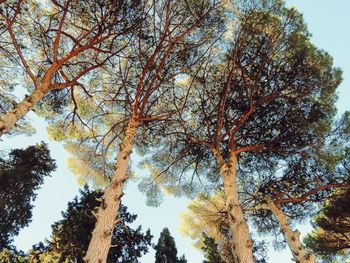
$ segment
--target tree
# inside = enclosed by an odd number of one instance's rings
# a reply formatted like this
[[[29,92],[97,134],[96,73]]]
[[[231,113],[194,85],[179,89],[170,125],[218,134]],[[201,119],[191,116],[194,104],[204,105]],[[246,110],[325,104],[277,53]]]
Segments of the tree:
[[[232,234],[230,229],[225,206],[225,196],[223,191],[220,191],[215,194],[208,196],[201,194],[191,201],[186,212],[181,215],[181,232],[195,241],[195,247],[202,249],[206,247],[211,250],[207,252],[213,253],[213,258],[217,253],[224,262],[237,262],[237,258],[232,248]],[[266,253],[265,242],[254,241],[253,254],[255,262],[265,263],[267,258]],[[244,213],[249,215],[247,207],[243,206]]]
[[[269,178],[267,183],[263,183],[255,190],[252,186],[250,191],[246,194],[250,197],[245,199],[246,204],[248,207],[250,202],[255,203],[251,207],[250,213],[255,225],[259,231],[264,232],[275,231],[276,227],[279,227],[284,239],[288,245],[295,260],[299,262],[316,262],[316,257],[306,250],[300,239],[300,231],[291,229],[293,222],[301,221],[308,217],[316,209],[316,205],[324,200],[331,193],[340,188],[349,188],[350,184],[346,179],[335,172],[330,173],[322,172],[326,170],[319,161],[311,165],[313,159],[306,159],[307,165],[303,156],[304,160],[285,170],[285,174],[281,174],[281,167],[276,168],[279,172],[275,171],[276,175]]]
[[[51,255],[60,262],[82,262],[88,247],[96,220],[95,215],[96,209],[100,206],[102,193],[101,191],[92,191],[86,188],[80,191],[81,196],[68,203],[67,211],[62,213],[63,219],[57,222],[52,225],[52,233],[51,238],[46,248],[40,250],[44,251],[36,256],[39,257],[45,253]],[[118,223],[118,228],[114,229],[112,236],[112,247],[109,252],[108,257],[108,262],[132,262],[137,263],[140,257],[148,252],[148,248],[151,244],[152,235],[148,229],[144,234],[140,225],[136,229],[129,226],[135,221],[137,216],[128,212],[126,206],[121,205],[118,215],[114,218]]]
[[[201,194],[188,204],[188,209],[185,213],[181,214],[181,232],[195,241],[194,245],[197,249],[201,249],[206,246],[205,242],[207,238],[212,239],[214,243],[216,243],[218,252],[219,252],[223,260],[227,262],[236,262],[232,250],[232,235],[230,232],[225,207],[224,193],[222,191],[210,196],[208,196]]]
[[[255,176],[249,176],[254,172],[249,169],[243,171],[248,186],[241,195],[243,197],[245,206],[249,208],[250,215],[253,220],[254,224],[260,232],[281,232],[293,255],[294,259],[300,262],[316,262],[316,258],[309,252],[304,247],[299,237],[301,232],[292,229],[293,223],[307,219],[318,207],[329,195],[340,189],[345,189],[350,187],[349,180],[349,175],[347,167],[349,162],[349,114],[345,113],[341,119],[333,124],[332,131],[326,136],[327,140],[321,147],[285,158],[283,162],[273,164],[265,162],[267,160],[259,161],[255,160],[255,164],[259,169]],[[279,227],[280,231],[275,231]]]
[[[3,249],[0,253],[1,262],[24,262],[28,263],[37,262],[82,262],[88,246],[94,224],[96,220],[94,212],[101,202],[102,191],[92,191],[86,187],[80,191],[81,196],[68,203],[67,211],[62,213],[63,219],[57,222],[52,225],[52,234],[50,240],[47,240],[45,244],[41,242],[37,244],[26,254],[13,248],[9,249]],[[120,227],[114,230],[112,241],[113,245],[108,256],[108,262],[133,263],[137,263],[142,255],[148,253],[148,248],[151,244],[152,235],[148,229],[144,234],[140,225],[136,229],[129,226],[133,223],[137,216],[128,212],[126,206],[121,206],[119,216],[117,220]]]
[[[156,149],[156,154],[148,159],[156,172],[153,178],[167,177],[170,182],[179,182],[184,184],[187,190],[191,188],[191,184],[196,176],[207,175],[206,181],[218,182],[220,175],[224,185],[226,212],[233,238],[233,247],[240,263],[253,262],[253,245],[239,195],[239,189],[246,189],[244,174],[240,173],[241,166],[255,168],[252,159],[280,162],[290,156],[299,155],[323,143],[326,135],[330,130],[335,111],[335,91],[341,80],[341,71],[332,67],[331,57],[311,44],[308,32],[300,14],[294,9],[287,9],[281,1],[263,1],[252,6],[244,5],[231,42],[228,49],[221,48],[222,52],[212,56],[196,74],[195,83],[189,98],[190,104],[161,130],[163,140]]]
[[[58,120],[51,130],[51,136],[61,140],[68,140],[67,145],[73,154],[74,170],[79,176],[83,177],[90,173],[102,176],[103,186],[107,186],[102,197],[104,206],[101,206],[97,213],[97,221],[85,260],[89,262],[105,261],[110,247],[111,235],[115,226],[114,216],[118,209],[123,194],[124,182],[130,178],[129,167],[129,161],[132,150],[140,145],[147,146],[147,140],[142,140],[144,130],[152,130],[157,123],[165,121],[182,108],[187,101],[188,90],[178,86],[176,80],[186,74],[191,69],[192,65],[197,63],[207,51],[207,47],[215,29],[210,25],[217,24],[219,2],[215,0],[204,1],[200,4],[196,1],[181,1],[167,0],[165,1],[147,1],[145,8],[147,15],[137,33],[136,41],[125,50],[125,57],[117,62],[110,72],[109,84],[103,86],[93,99],[83,94],[80,100],[85,107],[82,111],[79,124],[75,123],[74,115]]]
[[[260,233],[272,232],[276,235],[281,232],[295,259],[301,262],[315,262],[315,257],[305,250],[299,237],[300,232],[291,228],[294,222],[304,220],[317,209],[317,204],[322,203],[335,189],[349,188],[348,175],[349,148],[348,141],[349,114],[347,113],[334,126],[333,130],[327,137],[327,143],[315,152],[307,153],[284,160],[284,163],[274,166],[264,160],[260,162],[254,158],[254,170],[241,168],[240,174],[244,174],[244,183],[246,187],[240,189],[240,197],[244,214],[253,220],[252,224]],[[182,231],[196,241],[196,246],[202,247],[202,232],[213,238],[218,245],[219,252],[228,263],[233,260],[229,249],[230,237],[225,208],[225,197],[222,191],[208,197],[202,194],[191,202],[186,213],[182,215]],[[271,165],[267,170],[267,165]]]
[[[11,0],[2,2],[0,10],[0,27],[1,31],[0,50],[0,71],[4,72],[4,81],[0,82],[0,100],[5,103],[1,105],[0,126],[0,137],[11,130],[21,118],[38,104],[46,95],[53,96],[63,90],[63,94],[75,100],[75,93],[80,89],[91,96],[85,87],[86,79],[90,80],[94,78],[91,74],[94,70],[102,68],[111,59],[122,51],[128,44],[129,38],[142,20],[142,4],[131,1],[107,1],[93,0],[84,2],[73,0],[57,0],[48,1],[44,4],[36,1]],[[28,87],[30,95],[26,95],[22,101],[14,101],[13,95],[8,97],[9,85],[20,84]],[[13,79],[17,79],[20,73],[21,79],[20,83],[13,83]],[[65,101],[63,100],[57,104],[64,105]],[[70,89],[69,93],[65,92],[66,87]]]
[[[289,247],[293,255],[294,259],[300,262],[316,262],[316,257],[305,249],[300,239],[300,232],[297,230],[292,231],[288,217],[291,217],[291,215],[287,215],[288,207],[284,209],[281,205],[285,202],[288,203],[292,203],[293,208],[294,208],[301,204],[312,201],[313,195],[325,194],[321,192],[329,192],[329,190],[333,190],[336,188],[349,188],[350,184],[332,184],[318,187],[311,191],[302,195],[298,198],[292,198],[280,199],[273,201],[271,197],[266,198],[267,206],[268,210],[274,215],[280,228],[285,240]]]
[[[201,248],[205,255],[206,260],[203,261],[203,263],[226,263],[222,258],[218,251],[217,245],[214,240],[214,239],[209,237],[205,234],[203,234],[204,238],[204,246]]]
[[[169,228],[164,228],[161,233],[159,238],[158,241],[157,245],[153,246],[156,251],[155,258],[155,263],[186,263],[187,261],[184,256],[184,255],[178,259],[177,255],[177,251],[174,239],[171,235],[168,229]]]
[[[343,190],[337,192],[329,198],[325,205],[314,219],[313,223],[314,229],[304,240],[308,249],[312,250],[317,255],[326,259],[331,259],[337,256],[343,256],[348,257],[350,252],[350,212],[349,208],[350,192],[349,190]]]
[[[26,226],[31,222],[33,203],[36,198],[37,191],[44,181],[45,177],[50,175],[50,173],[56,169],[55,161],[51,159],[49,151],[45,142],[34,146],[30,146],[25,149],[15,149],[10,151],[8,158],[0,157],[0,249],[8,248],[11,244],[13,237],[17,235],[20,229]]]

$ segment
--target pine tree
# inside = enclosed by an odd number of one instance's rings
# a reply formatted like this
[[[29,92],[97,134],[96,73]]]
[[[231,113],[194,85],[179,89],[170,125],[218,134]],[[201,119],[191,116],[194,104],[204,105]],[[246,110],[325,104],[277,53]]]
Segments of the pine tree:
[[[101,202],[102,191],[92,191],[87,188],[80,191],[80,198],[76,197],[73,201],[68,203],[67,211],[62,213],[63,219],[57,222],[52,225],[52,235],[48,245],[47,249],[43,249],[44,253],[40,253],[37,257],[40,258],[40,254],[45,254],[53,255],[60,262],[82,262],[88,247],[96,219],[94,214]],[[118,218],[115,219],[118,221],[118,227],[113,231],[112,238],[112,242],[113,246],[110,250],[108,256],[108,262],[135,263],[139,262],[138,258],[147,253],[151,242],[152,236],[149,230],[142,232],[141,226],[134,228],[130,226],[136,219],[137,216],[128,212],[127,207],[122,205],[120,208]]]
[[[194,246],[201,249],[206,248],[209,248],[214,258],[219,255],[223,262],[236,262],[235,254],[232,250],[232,236],[226,214],[224,201],[225,199],[224,193],[221,191],[213,195],[208,196],[201,194],[195,199],[189,203],[187,211],[181,215],[181,232],[195,241]],[[256,263],[266,263],[266,247],[265,242],[254,240],[253,255]],[[216,259],[213,260],[214,263]]]
[[[233,239],[233,248],[240,263],[253,262],[253,241],[250,234],[240,192],[250,187],[241,167],[254,171],[254,175],[267,173],[269,167],[261,171],[255,163],[273,163],[277,165],[294,156],[299,156],[318,147],[324,143],[327,134],[331,129],[332,121],[335,115],[335,92],[341,80],[341,71],[333,67],[332,58],[325,52],[316,48],[310,41],[310,35],[300,13],[296,9],[287,9],[282,1],[263,1],[250,6],[250,1],[242,1],[243,6],[230,43],[226,49],[221,46],[216,47],[216,54],[208,58],[195,74],[195,79],[191,82],[192,88],[187,107],[159,130],[159,134],[162,138],[161,143],[157,142],[155,154],[147,160],[153,172],[152,182],[156,181],[168,188],[173,188],[178,183],[185,193],[194,194],[197,186],[192,183],[198,181],[197,190],[201,183],[223,186],[227,216]]]
[[[10,246],[14,236],[16,236],[21,228],[25,227],[31,222],[33,203],[36,198],[37,191],[44,181],[44,177],[49,176],[52,171],[56,168],[54,160],[51,159],[49,151],[46,144],[42,143],[34,146],[30,146],[25,149],[15,149],[10,152],[7,158],[0,158],[0,249]]]
[[[284,159],[284,163],[267,164],[266,160],[260,161],[254,158],[255,166],[259,168],[259,174],[249,169],[242,169],[245,176],[245,180],[249,183],[250,187],[244,190],[245,202],[249,208],[249,212],[257,230],[263,233],[270,232],[277,234],[281,233],[295,259],[301,262],[315,262],[316,258],[311,252],[306,250],[300,239],[300,232],[294,228],[293,224],[309,218],[318,209],[320,204],[336,191],[340,189],[346,189],[350,187],[348,166],[349,162],[349,133],[350,121],[349,114],[345,113],[340,120],[337,120],[332,126],[332,130],[327,137],[327,141],[319,147],[314,150],[306,151],[299,155],[290,156]],[[267,169],[262,166],[270,166]],[[250,176],[255,173],[255,176]]]
[[[178,259],[177,256],[177,250],[174,239],[171,235],[168,228],[164,228],[161,233],[157,244],[154,248],[156,250],[155,259],[155,263],[186,263],[187,261],[184,255]]]
[[[93,180],[106,187],[102,198],[104,206],[97,211],[97,220],[86,256],[86,261],[94,262],[106,260],[110,246],[111,234],[115,226],[114,217],[118,210],[123,193],[124,183],[130,178],[129,167],[129,162],[132,151],[136,148],[146,147],[149,139],[143,136],[145,130],[151,130],[160,123],[175,115],[186,102],[189,89],[180,87],[177,80],[191,71],[192,66],[202,59],[210,42],[218,20],[219,0],[205,0],[198,5],[198,1],[183,1],[167,0],[165,1],[137,1],[136,7],[144,3],[145,16],[142,22],[142,26],[134,37],[126,40],[129,45],[124,51],[124,57],[114,61],[115,65],[109,69],[107,79],[103,81],[103,86],[98,82],[98,88],[92,97],[82,92],[80,98],[70,105],[73,109],[78,108],[74,113],[66,118],[62,117],[55,121],[53,130],[59,131],[50,134],[60,134],[55,138],[68,141],[66,146],[74,154],[70,161],[74,173],[84,180],[89,181],[86,175],[98,175],[100,180]]]
[[[52,234],[50,240],[46,240],[45,245],[42,241],[33,246],[31,250],[26,254],[21,251],[17,251],[15,247],[0,250],[0,262],[12,263],[55,262],[84,262],[83,258],[86,252],[94,225],[96,219],[94,215],[94,210],[100,205],[102,193],[101,191],[92,191],[85,187],[80,193],[80,197],[76,196],[74,200],[68,203],[68,207],[66,211],[62,213],[63,219],[52,224]],[[107,262],[132,263],[138,263],[140,257],[148,252],[152,237],[149,230],[142,232],[141,226],[135,227],[130,226],[135,220],[137,216],[128,212],[127,207],[122,205],[119,212],[119,216],[118,220],[119,228],[115,229],[112,238],[113,246],[109,253]]]
[[[313,223],[314,229],[304,240],[307,247],[317,255],[325,259],[331,259],[337,256],[350,257],[350,190],[342,190],[333,195],[326,203],[326,204],[315,218]]]
[[[1,31],[0,44],[1,48],[0,67],[1,78],[0,85],[0,100],[1,104],[0,109],[0,137],[13,129],[17,122],[46,98],[59,98],[58,104],[59,108],[69,100],[76,102],[75,97],[78,89],[90,96],[91,79],[95,79],[96,75],[92,74],[107,64],[124,49],[143,18],[142,6],[132,1],[122,1],[118,2],[97,0],[77,1],[57,1],[51,0],[44,4],[39,1],[5,1],[1,4],[0,13],[0,27]],[[27,88],[30,94],[25,96],[22,100],[17,100],[10,90],[15,85],[22,85]],[[50,103],[46,103],[43,112],[54,106]],[[88,84],[83,78],[89,79]]]
[[[157,244],[154,248],[156,250],[155,259],[156,257],[155,263],[176,263],[177,261],[177,250],[174,239],[170,234],[168,228],[164,228],[161,233]]]
[[[216,244],[214,239],[208,236],[205,233],[203,234],[204,238],[204,246],[201,248],[205,255],[206,260],[203,261],[203,263],[226,263],[222,258],[218,251],[217,244]]]

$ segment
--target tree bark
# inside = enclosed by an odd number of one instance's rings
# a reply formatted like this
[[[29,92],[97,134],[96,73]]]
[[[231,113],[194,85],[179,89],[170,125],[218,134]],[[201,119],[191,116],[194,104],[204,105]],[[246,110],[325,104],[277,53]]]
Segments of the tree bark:
[[[316,259],[315,256],[307,252],[304,247],[300,241],[300,232],[297,230],[293,231],[289,224],[286,216],[274,202],[271,198],[267,198],[267,203],[269,208],[275,216],[278,222],[285,240],[287,243],[292,253],[294,260],[298,263],[316,263]]]
[[[27,96],[18,104],[16,106],[14,109],[8,112],[1,116],[0,117],[0,137],[10,131],[21,118],[25,115],[46,95],[48,91],[49,83],[44,83],[34,90],[34,91],[31,95]]]
[[[125,136],[120,146],[120,150],[116,159],[116,169],[110,184],[106,189],[103,196],[101,205],[96,216],[97,220],[92,235],[84,261],[88,263],[103,263],[107,262],[108,253],[111,246],[112,235],[117,221],[116,220],[123,192],[124,184],[128,178],[127,173],[128,166],[135,135],[137,130],[138,124],[135,120],[131,119],[128,125]]]
[[[228,163],[223,160],[221,156],[217,155],[216,156],[217,161],[220,168],[220,172],[223,178],[224,183],[225,199],[226,207],[228,215],[230,228],[232,232],[233,238],[233,249],[237,259],[236,258],[237,263],[251,263],[255,262],[253,255],[253,241],[250,235],[248,225],[245,219],[240,203],[238,194],[237,183],[237,158],[235,154],[231,153]]]

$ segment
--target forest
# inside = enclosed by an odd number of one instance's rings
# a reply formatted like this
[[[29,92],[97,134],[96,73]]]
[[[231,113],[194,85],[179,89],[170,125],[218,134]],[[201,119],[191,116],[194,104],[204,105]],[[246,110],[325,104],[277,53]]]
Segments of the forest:
[[[186,211],[178,219],[182,233],[205,258],[201,263],[268,263],[267,249],[288,249],[292,258],[283,258],[280,262],[314,263],[318,262],[341,263],[350,261],[350,111],[338,112],[337,103],[343,73],[328,52],[315,45],[302,13],[280,0],[0,0],[0,141],[4,142],[23,137],[30,138],[44,125],[46,130],[42,140],[28,146],[18,140],[18,145],[0,148],[0,262],[9,263],[63,262],[108,263],[138,263],[153,248],[155,263],[190,263],[178,249],[169,227],[157,210],[166,196],[189,200]],[[67,166],[79,193],[69,201],[59,220],[52,222],[50,236],[23,252],[14,242],[21,231],[33,221],[38,193],[54,173],[62,173],[61,166]],[[137,197],[125,189],[134,184],[147,200],[145,205],[154,207],[153,221],[162,226],[161,234],[142,227],[142,219],[148,215],[138,212],[124,200]],[[54,144],[62,146],[66,164],[56,161],[51,153]],[[69,185],[57,185],[46,198],[64,198],[62,193]],[[300,233],[299,224],[310,225],[309,233]],[[31,121],[30,115],[41,121]]]

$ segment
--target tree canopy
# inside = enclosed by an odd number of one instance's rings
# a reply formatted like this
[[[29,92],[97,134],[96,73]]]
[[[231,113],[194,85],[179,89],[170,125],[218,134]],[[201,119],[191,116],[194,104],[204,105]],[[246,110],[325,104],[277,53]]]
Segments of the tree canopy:
[[[187,73],[195,63],[201,60],[210,45],[215,27],[221,20],[219,14],[220,6],[218,1],[206,0],[199,6],[196,1],[150,1],[147,5],[146,14],[135,40],[125,49],[124,58],[116,61],[117,66],[109,69],[108,85],[103,85],[92,98],[82,92],[81,103],[91,102],[89,106],[67,117],[61,116],[51,125],[51,133],[53,138],[67,141],[67,147],[73,154],[71,161],[72,171],[85,181],[97,182],[97,186],[107,186],[103,197],[105,206],[97,211],[97,221],[87,254],[87,260],[105,260],[110,244],[110,236],[104,236],[97,233],[111,233],[115,225],[113,217],[118,208],[123,191],[124,183],[130,178],[129,163],[130,156],[134,148],[140,148],[148,143],[143,135],[159,123],[164,122],[182,108],[187,101],[188,89],[178,85],[177,80]],[[99,259],[93,259],[98,255]]]
[[[89,95],[90,82],[98,76],[92,74],[96,69],[100,69],[115,56],[119,55],[125,49],[144,16],[144,7],[140,1],[106,1],[92,0],[82,2],[74,0],[60,1],[55,0],[43,2],[14,0],[1,2],[0,17],[1,38],[0,43],[0,66],[2,74],[2,80],[0,84],[1,113],[0,118],[0,136],[11,131],[19,120],[20,120],[45,98],[56,103],[45,103],[44,111],[48,112],[53,109],[61,109],[67,102],[67,95],[75,102],[75,90],[79,89]],[[21,100],[16,98],[11,91],[16,84],[26,87],[30,94]],[[14,76],[19,76],[16,82]],[[70,91],[65,90],[69,87]]]
[[[244,189],[246,176],[242,169],[250,171],[254,174],[269,172],[270,167],[275,167],[289,160],[304,158],[310,153],[324,144],[327,134],[331,131],[335,110],[336,90],[341,80],[341,71],[333,66],[332,58],[324,51],[316,48],[310,41],[310,35],[300,13],[295,9],[286,8],[281,1],[267,2],[252,5],[243,4],[237,25],[227,48],[209,56],[194,75],[193,85],[187,106],[160,130],[161,142],[155,145],[155,154],[146,161],[155,173],[148,181],[170,186],[180,183],[183,192],[195,193],[194,183],[201,184],[205,182],[223,183],[226,198],[225,202],[236,252],[241,253],[239,262],[248,262],[253,260],[251,255],[249,260],[246,254],[253,246],[241,205],[243,201],[239,195],[240,188]]]
[[[151,173],[143,174],[139,189],[149,197],[149,204],[159,204],[162,192],[193,198],[189,210],[183,217],[183,232],[195,240],[197,248],[203,248],[208,261],[244,263],[265,262],[264,243],[260,243],[254,234],[273,234],[287,243],[295,261],[302,263],[316,263],[313,252],[323,257],[348,256],[346,200],[350,188],[349,165],[350,114],[336,115],[337,89],[342,80],[342,71],[334,66],[332,57],[312,43],[311,36],[301,13],[295,8],[288,8],[283,0],[120,0],[50,0],[44,1],[0,0],[0,134],[33,133],[33,126],[24,118],[30,110],[49,121],[48,132],[50,139],[62,142],[69,153],[68,165],[80,185],[88,185],[94,189],[85,188],[68,206],[63,218],[52,226],[52,236],[48,242],[36,244],[28,255],[11,246],[12,239],[22,227],[28,225],[37,189],[55,167],[45,144],[11,151],[8,158],[0,157],[0,236],[1,260],[5,261],[112,262],[136,262],[147,251],[152,238],[151,232],[129,226],[136,218],[121,204],[127,182],[135,178],[130,160],[134,150],[142,157],[140,165]],[[185,256],[178,257],[175,242],[165,227],[156,246],[156,263],[185,263]],[[314,220],[315,230],[306,239],[308,250],[303,245],[294,224],[309,218],[318,210],[322,210]]]

